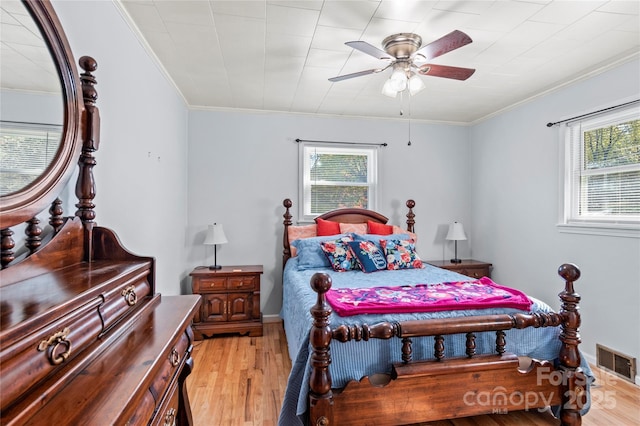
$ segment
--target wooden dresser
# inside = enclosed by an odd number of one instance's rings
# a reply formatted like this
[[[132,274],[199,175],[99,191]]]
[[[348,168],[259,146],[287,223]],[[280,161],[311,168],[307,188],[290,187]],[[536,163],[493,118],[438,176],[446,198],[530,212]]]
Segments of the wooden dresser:
[[[459,263],[451,263],[450,261],[434,260],[424,261],[429,264],[445,269],[454,271],[472,278],[478,279],[484,276],[490,278],[492,265],[491,263],[470,259],[464,259]]]
[[[238,266],[225,266],[220,269],[210,269],[206,267],[197,267],[191,273],[193,294],[199,294],[202,298],[201,307],[194,320],[193,326],[195,333],[196,340],[201,340],[205,336],[209,337],[214,334],[231,333],[247,334],[251,336],[262,336],[263,332],[262,317],[260,310],[260,280],[263,269],[263,265],[240,265]]]
[[[65,112],[61,141],[50,166],[24,186],[0,193],[1,271],[0,278],[0,425],[191,425],[193,420],[184,381],[194,367],[191,355],[193,344],[192,319],[199,307],[199,296],[161,296],[155,289],[155,258],[131,254],[123,247],[114,231],[97,225],[94,201],[95,193],[93,168],[97,163],[94,153],[98,150],[100,121],[94,75],[98,65],[90,56],[79,59],[84,72],[79,76],[67,42],[52,5],[46,0],[24,1],[23,17],[31,16],[46,42],[61,80]],[[75,215],[65,216],[58,195],[68,182],[76,164],[79,172],[75,190],[77,199]],[[18,156],[26,150],[18,146],[3,152]],[[19,170],[8,178],[4,169],[2,178],[21,182]]]

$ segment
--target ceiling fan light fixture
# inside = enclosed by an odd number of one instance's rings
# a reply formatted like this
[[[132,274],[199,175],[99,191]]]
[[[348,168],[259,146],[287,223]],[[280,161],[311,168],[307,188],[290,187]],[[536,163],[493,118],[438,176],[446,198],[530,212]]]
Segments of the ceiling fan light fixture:
[[[400,67],[396,67],[390,77],[388,81],[390,82],[390,87],[394,89],[397,93],[405,90],[407,86],[407,78],[406,73],[404,69]]]
[[[381,93],[386,96],[393,98],[396,98],[398,91],[393,88],[392,85],[391,79],[387,79],[384,85],[383,85]]]
[[[425,85],[421,78],[416,74],[412,72],[411,76],[408,80],[408,85],[409,91],[411,95],[412,96],[420,92],[425,89]]]

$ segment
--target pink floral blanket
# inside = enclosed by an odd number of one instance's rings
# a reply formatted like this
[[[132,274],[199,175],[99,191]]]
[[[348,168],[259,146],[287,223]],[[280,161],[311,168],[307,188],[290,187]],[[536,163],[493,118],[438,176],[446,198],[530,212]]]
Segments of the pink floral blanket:
[[[349,316],[363,314],[430,312],[450,310],[479,309],[501,307],[519,309],[529,311],[532,301],[523,293],[517,290],[499,285],[486,277],[479,280],[441,283],[435,284],[418,284],[411,286],[356,288],[343,288],[331,289],[326,295],[329,303],[335,312],[341,316]]]

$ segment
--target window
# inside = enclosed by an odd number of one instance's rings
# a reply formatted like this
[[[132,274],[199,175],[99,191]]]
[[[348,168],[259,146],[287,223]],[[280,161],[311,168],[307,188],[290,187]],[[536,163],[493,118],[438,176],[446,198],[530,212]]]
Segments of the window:
[[[314,217],[326,212],[337,208],[358,207],[376,210],[377,176],[377,148],[370,146],[356,147],[336,144],[326,145],[304,142],[300,145],[300,197],[302,201],[300,205],[301,211],[299,216],[302,221],[312,221]]]
[[[2,121],[0,125],[0,195],[6,195],[21,190],[40,176],[49,165],[57,152],[60,145],[62,126],[31,123],[23,123]]]
[[[562,225],[566,225],[567,229],[581,227],[596,233],[612,234],[612,230],[619,230],[619,235],[640,236],[640,176],[640,109],[634,108],[609,113],[569,124],[566,129],[565,138],[564,212]]]

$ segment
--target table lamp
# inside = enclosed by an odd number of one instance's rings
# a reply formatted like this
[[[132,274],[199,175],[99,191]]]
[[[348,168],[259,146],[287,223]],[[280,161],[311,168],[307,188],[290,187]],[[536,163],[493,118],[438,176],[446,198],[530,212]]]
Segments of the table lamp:
[[[205,245],[214,245],[214,264],[208,267],[213,270],[221,269],[223,267],[217,264],[217,245],[224,244],[228,242],[227,238],[224,232],[223,225],[215,223],[212,225],[208,225],[208,230],[204,242]]]
[[[467,238],[462,224],[457,222],[453,222],[455,223],[450,224],[448,232],[446,236],[446,240],[454,240],[455,250],[454,258],[450,260],[452,264],[453,263],[462,263],[461,259],[458,259],[457,254],[457,241],[462,240],[466,240]]]

